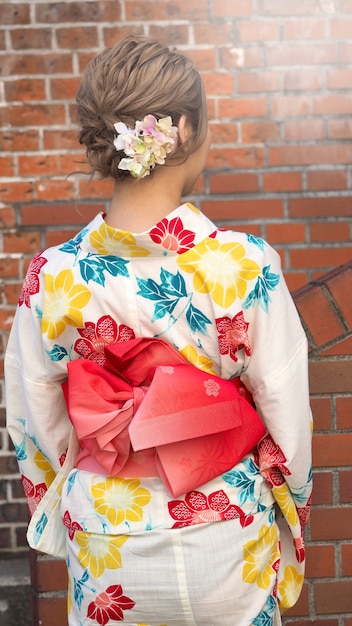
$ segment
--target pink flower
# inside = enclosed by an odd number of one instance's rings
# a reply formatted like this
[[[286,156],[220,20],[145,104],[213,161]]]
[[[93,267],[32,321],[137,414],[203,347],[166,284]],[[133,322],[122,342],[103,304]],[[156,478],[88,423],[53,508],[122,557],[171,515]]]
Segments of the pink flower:
[[[239,311],[232,319],[226,316],[215,319],[218,332],[218,338],[220,350],[220,354],[224,355],[227,354],[235,361],[237,360],[236,352],[241,349],[244,349],[247,356],[251,355],[251,349],[247,332],[249,325],[244,318],[243,312]]]
[[[165,249],[175,251],[179,254],[181,254],[194,246],[195,233],[185,229],[184,230],[182,220],[178,217],[170,220],[170,222],[166,217],[162,220],[150,231],[149,235],[154,242],[162,245]]]
[[[268,433],[259,443],[257,447],[258,453],[258,463],[261,475],[264,476],[271,487],[279,486],[285,483],[284,475],[289,475],[290,472],[286,465],[286,458],[281,449],[274,441]]]
[[[74,343],[74,350],[84,358],[94,361],[103,366],[105,362],[105,358],[104,347],[112,343],[127,341],[135,337],[133,330],[127,326],[123,324],[118,327],[114,319],[110,315],[100,317],[95,325],[93,322],[86,322],[84,329],[78,329],[78,333],[82,336]]]
[[[231,504],[226,494],[222,489],[211,493],[207,496],[203,493],[199,491],[192,491],[187,493],[184,500],[174,500],[169,502],[168,505],[170,516],[177,521],[171,528],[178,528],[203,523],[213,522],[238,518],[243,527],[249,525],[254,519],[252,515],[246,516],[244,512],[239,506]]]
[[[30,296],[35,294],[39,292],[39,274],[42,267],[47,263],[47,259],[39,254],[32,259],[30,264],[20,293],[18,305],[20,306],[24,304],[29,308],[31,307],[30,302]]]
[[[122,595],[123,591],[121,585],[114,585],[110,586],[96,597],[95,601],[90,603],[87,610],[87,617],[95,621],[101,626],[105,626],[110,620],[115,621],[124,621],[123,610],[132,609],[136,603],[129,598],[129,597]]]

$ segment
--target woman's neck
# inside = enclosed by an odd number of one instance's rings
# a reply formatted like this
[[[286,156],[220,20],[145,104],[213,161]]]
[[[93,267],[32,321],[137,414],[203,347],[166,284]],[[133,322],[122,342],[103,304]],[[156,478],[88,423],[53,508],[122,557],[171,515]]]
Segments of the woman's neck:
[[[158,176],[154,178],[147,178],[140,180],[130,180],[117,183],[112,197],[110,207],[105,218],[106,223],[115,228],[132,232],[142,232],[149,229],[169,213],[178,207],[182,203],[180,185],[169,176]]]

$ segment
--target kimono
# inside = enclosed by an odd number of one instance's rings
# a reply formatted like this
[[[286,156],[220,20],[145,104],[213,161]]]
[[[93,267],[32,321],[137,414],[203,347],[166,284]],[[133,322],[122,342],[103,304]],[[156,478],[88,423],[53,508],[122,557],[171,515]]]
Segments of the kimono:
[[[190,203],[185,202],[146,232],[132,233],[110,227],[100,213],[70,241],[42,252],[31,261],[19,300],[5,358],[8,430],[13,441],[31,516],[27,537],[31,547],[67,559],[69,577],[68,618],[70,626],[109,625],[119,621],[132,626],[233,626],[281,624],[280,614],[298,600],[304,577],[305,553],[303,531],[309,516],[311,492],[311,413],[309,404],[307,340],[283,277],[279,256],[263,239],[218,227]],[[224,465],[223,449],[205,449],[211,437],[205,432],[203,454],[209,473],[196,464],[191,440],[186,452],[171,454],[171,465],[185,468],[186,486],[171,489],[155,459],[163,459],[152,441],[147,446],[150,408],[145,411],[142,434],[133,434],[138,414],[130,408],[143,391],[131,387],[124,373],[115,389],[116,373],[110,365],[120,352],[150,340],[170,349],[185,367],[200,376],[208,397],[197,418],[200,428],[228,419],[221,408],[211,415],[210,406],[222,385],[238,384],[236,393],[254,404],[244,432],[249,434],[254,413],[263,428],[255,440],[249,440],[232,465]],[[167,386],[168,374],[174,374],[173,362],[163,356],[157,365],[164,382],[153,385],[155,402],[169,402],[153,432],[161,445],[169,428],[177,432],[180,445],[195,422],[183,413],[197,392],[190,379]],[[125,423],[111,434],[109,424],[118,414]],[[135,368],[138,375],[144,357]],[[122,398],[117,411],[115,398]]]

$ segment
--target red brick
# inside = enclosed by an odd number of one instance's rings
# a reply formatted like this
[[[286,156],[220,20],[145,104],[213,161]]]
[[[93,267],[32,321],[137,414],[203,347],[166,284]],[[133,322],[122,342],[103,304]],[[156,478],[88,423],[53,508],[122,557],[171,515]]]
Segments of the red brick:
[[[54,559],[42,556],[31,551],[30,553],[31,575],[31,582],[34,589],[38,592],[66,591],[68,583],[67,576],[67,569],[66,562],[62,559]]]
[[[284,38],[289,40],[292,39],[296,39],[302,41],[309,39],[325,39],[325,23],[323,19],[306,18],[291,19],[284,22],[283,27]]]
[[[0,227],[1,229],[10,228],[14,227],[16,224],[16,212],[14,208],[10,206],[0,205]]]
[[[347,221],[345,222],[325,222],[317,222],[311,223],[310,228],[311,239],[312,243],[321,242],[335,242],[350,241],[350,225]]]
[[[32,232],[3,233],[3,248],[4,252],[9,254],[14,253],[30,253],[34,256],[41,248],[40,238],[40,234],[37,230]]]
[[[314,431],[327,430],[331,428],[331,411],[332,411],[330,398],[322,397],[321,398],[315,397],[311,397],[311,407],[313,415],[314,423]]]
[[[36,74],[47,74],[51,75],[57,73],[72,73],[73,69],[72,55],[67,53],[60,54],[43,52],[39,53],[24,52],[20,54],[7,54],[0,64],[0,73],[4,76],[10,76]]]
[[[20,79],[9,82],[5,82],[5,98],[8,102],[17,101],[30,101],[45,100],[45,83],[43,79]]]
[[[150,25],[149,30],[150,36],[158,40],[165,42],[169,46],[184,45],[188,43],[189,37],[189,27],[185,24],[173,24],[169,25]],[[113,38],[116,43],[116,28],[115,27],[109,32]],[[104,37],[106,40],[107,29],[104,29]],[[132,32],[129,25],[126,29],[130,33]]]
[[[350,504],[352,501],[352,469],[350,470],[339,470],[339,485],[340,501],[341,503]],[[352,466],[352,459],[350,463]],[[343,465],[343,463],[340,464]]]
[[[300,95],[291,95],[287,96],[273,96],[272,101],[272,113],[274,117],[285,117],[296,116],[309,115],[311,107],[311,97],[304,96]]]
[[[344,64],[346,64],[351,63],[352,59],[352,43],[348,42],[340,42],[339,45],[339,61]]]
[[[328,278],[327,283],[329,289],[336,303],[340,309],[345,320],[352,330],[352,267],[348,267],[341,272],[334,273]]]
[[[178,0],[177,2],[169,3],[162,0],[125,0],[126,10],[126,21],[133,20],[146,22],[155,20],[178,19],[207,20],[207,0]]]
[[[317,613],[322,614],[331,614],[352,612],[352,580],[348,581],[343,581],[318,582],[314,583],[314,596]]]
[[[226,123],[227,122],[218,122],[214,123],[210,123],[211,139],[212,145],[220,144],[225,143],[236,143],[238,138],[238,127],[236,123],[232,122]]]
[[[63,104],[29,104],[25,105],[18,105],[8,106],[5,110],[3,116],[4,124],[8,124],[13,127],[34,126],[51,126],[54,119],[56,124],[65,124],[66,120],[65,109]]]
[[[264,117],[267,113],[267,103],[266,99],[261,97],[249,98],[234,98],[236,99],[224,98],[220,99],[219,104],[219,117],[235,117],[239,118],[244,117]]]
[[[200,204],[202,209],[210,219],[218,220],[235,219],[243,219],[244,215],[248,219],[261,218],[264,214],[271,217],[282,217],[283,209],[281,200],[260,199],[249,200],[245,199],[239,200],[224,200],[204,201]]]
[[[75,130],[52,130],[44,130],[43,135],[43,144],[44,150],[75,150],[82,149],[80,145],[77,138],[77,134]]]
[[[67,626],[68,623],[67,618],[67,603],[66,594],[62,594],[62,596],[35,597],[34,602],[33,623],[43,626]]]
[[[257,224],[253,223],[248,223],[248,221],[245,225],[240,223],[235,223],[231,222],[230,224],[226,224],[226,228],[235,232],[242,232],[251,234],[258,237],[261,237],[262,235],[261,227]]]
[[[322,78],[320,74],[315,70],[303,69],[297,70],[293,69],[289,69],[284,71],[284,86],[286,91],[306,91],[317,90],[321,88],[322,84]],[[309,120],[310,123],[316,120]]]
[[[313,96],[312,101],[312,111],[313,115],[346,115],[352,113],[352,96],[348,94],[343,94],[338,94],[327,95],[317,96]]]
[[[313,508],[311,512],[311,536],[312,540],[321,541],[327,540],[332,541],[342,540],[346,539],[350,540],[351,536],[352,520],[352,507],[344,507]]]
[[[111,47],[113,46],[124,37],[130,35],[139,35],[143,34],[143,25],[133,25],[135,26],[119,24],[112,27],[107,27],[103,28],[104,44],[107,47]],[[79,52],[79,63],[81,68],[85,67],[89,59],[96,55],[92,52],[85,52],[87,53]],[[159,39],[163,40],[166,43],[170,43],[165,41],[165,36],[167,33],[164,32],[164,34],[160,33]],[[162,31],[165,27],[160,27]]]
[[[224,24],[208,23],[204,24],[193,24],[194,40],[196,45],[202,44],[213,45],[217,45],[221,44],[225,41],[229,41],[231,38],[232,28],[232,24]]]
[[[242,141],[244,144],[259,143],[264,143],[272,141],[276,141],[279,137],[279,125],[273,121],[265,120],[267,121],[263,121],[251,122],[242,122],[241,127]]]
[[[308,327],[316,345],[321,346],[344,334],[344,327],[336,316],[334,309],[331,302],[328,298],[326,293],[319,287],[313,287],[305,297],[299,300],[296,304],[300,313]],[[316,324],[317,314],[319,317],[319,324]]]
[[[351,361],[347,360],[341,360],[341,361],[334,359],[329,360],[325,359],[320,361],[310,361],[309,365],[310,383],[310,387],[311,393],[319,394],[326,393],[339,393],[352,392]],[[319,315],[317,319],[319,322]]]
[[[13,25],[20,24],[24,25],[30,23],[30,7],[29,3],[19,3],[13,4],[5,0],[1,7],[1,23],[3,26],[8,25]]]
[[[308,593],[308,587],[306,583],[303,586],[300,596],[296,604],[292,608],[285,612],[285,618],[291,616],[304,616],[309,614]]]
[[[313,461],[314,467],[338,467],[342,465],[347,465],[351,463],[352,435],[348,433],[340,434],[333,434],[315,434],[313,438]]]
[[[46,28],[28,28],[13,29],[9,31],[13,49],[16,50],[29,50],[35,48],[46,50],[50,50],[51,46],[52,32],[51,28]]]
[[[18,160],[19,174],[22,176],[42,175],[46,177],[52,175],[65,175],[73,173],[79,169],[82,171],[89,171],[89,168],[86,164],[82,163],[82,155],[78,154],[41,154],[32,156],[27,155],[25,156],[19,155]],[[76,166],[79,161],[79,168]]]
[[[7,305],[15,306],[17,305],[22,285],[22,282],[18,281],[19,282],[4,283],[4,293],[5,301]],[[21,497],[23,497],[23,489],[21,481],[19,482],[21,493]]]
[[[192,59],[195,65],[199,71],[211,70],[215,69],[217,64],[216,55],[216,47],[212,46],[208,48],[196,49],[188,49],[184,52],[188,57]]]
[[[39,134],[37,129],[28,129],[25,131],[19,131],[5,130],[0,133],[0,152],[35,151],[39,149]]]
[[[212,95],[228,95],[232,93],[234,89],[233,80],[233,76],[229,73],[208,73],[203,75],[203,79],[205,86],[207,94]]]
[[[282,244],[286,243],[303,242],[305,241],[305,224],[301,223],[270,223],[266,225],[266,239],[273,245],[278,243]]]
[[[81,81],[80,77],[65,77],[65,79],[59,78],[56,79],[54,78],[50,80],[50,93],[52,99],[74,99],[76,95],[79,85]]]
[[[311,15],[316,15],[318,6],[317,0],[285,0],[285,3],[280,0],[259,0],[258,10],[259,14],[266,16],[274,15],[275,16],[297,16],[302,15],[306,16]]]
[[[57,228],[53,229],[46,229],[45,234],[45,248],[59,245],[74,237],[77,233],[78,228],[72,229],[64,229],[60,230]]]
[[[321,356],[347,356],[352,354],[352,336],[350,337],[344,337],[336,342],[331,346],[329,348],[323,349],[320,353]]]
[[[286,140],[293,141],[324,140],[326,136],[326,133],[324,120],[316,119],[291,119],[287,120],[284,120],[284,135]]]
[[[31,202],[34,197],[34,183],[31,181],[21,182],[23,181],[12,182],[0,183],[0,195],[1,201],[6,203],[17,202]]]
[[[225,174],[217,174],[211,175],[209,179],[210,187],[210,193],[249,193],[258,191],[258,178],[257,174],[251,173],[227,173]]]
[[[23,206],[21,211],[22,215],[22,222],[23,226],[44,225],[70,225],[75,224],[79,226],[87,223],[99,212],[104,211],[104,204],[85,204],[73,205],[69,203],[56,205],[51,203],[48,205],[37,205]]]
[[[289,198],[289,213],[292,218],[303,217],[329,217],[333,214],[335,217],[342,216],[348,216],[351,214],[352,198],[348,197],[330,196],[323,197]],[[332,266],[339,264],[333,262]]]
[[[330,22],[330,37],[338,39],[350,39],[352,30],[352,18],[345,17],[337,19],[332,19]]]
[[[349,544],[342,544],[341,548],[342,556],[342,575],[345,576],[352,576],[352,543],[347,543]]]
[[[281,192],[300,191],[302,188],[302,176],[301,172],[287,171],[270,171],[263,174],[263,188],[264,192]]]
[[[299,44],[283,45],[272,47],[267,49],[267,61],[269,66],[316,65],[323,65],[337,62],[337,47],[335,43],[322,43],[318,42],[313,44],[311,43],[307,44],[304,42]]]
[[[114,185],[113,181],[107,180],[96,180],[91,181],[88,179],[79,182],[79,197],[82,199],[92,198],[102,200],[106,199],[110,199],[113,193]]]
[[[263,49],[258,46],[251,46],[246,48],[240,47],[228,47],[220,48],[220,66],[226,68],[261,67],[264,65],[264,60]]]
[[[346,397],[340,397],[336,398],[336,411],[337,417],[336,415],[337,427],[339,429],[352,429],[352,397]]]
[[[314,618],[314,622],[310,619],[299,619],[295,618],[292,620],[284,616],[282,622],[283,626],[314,626],[330,626],[339,626],[339,621],[336,619],[331,619],[321,618],[323,619]],[[347,626],[347,624],[344,625]]]
[[[290,291],[293,291],[305,285],[308,280],[307,273],[294,271],[285,270],[284,273],[287,285]],[[284,262],[284,258],[282,261]]]
[[[65,22],[105,22],[120,21],[121,16],[121,12],[119,3],[98,0],[91,2],[62,2],[35,4],[35,18],[37,23],[44,23],[57,24]]]
[[[313,485],[314,485],[312,497],[312,502],[313,506],[318,505],[332,505],[333,501],[333,476],[331,471],[327,472],[319,471],[315,470],[313,476]]]
[[[333,69],[327,72],[327,85],[328,89],[350,89],[352,78],[352,69],[348,68],[342,69]]]
[[[262,146],[247,146],[247,147],[225,148],[211,148],[207,160],[207,168],[212,169],[239,169],[258,168],[263,166],[264,162],[264,152]]]
[[[228,18],[232,16],[236,17],[243,16],[247,16],[252,14],[253,9],[252,4],[252,0],[237,0],[234,3],[233,0],[212,0],[212,13],[214,17],[223,17]]]
[[[98,47],[98,34],[96,26],[84,26],[84,28],[78,27],[63,27],[56,29],[56,39],[59,48],[72,50]]]
[[[14,159],[12,155],[10,156],[0,156],[0,175],[4,177],[10,177],[14,176]]]
[[[306,574],[307,578],[321,578],[332,577],[336,575],[335,566],[335,552],[334,545],[328,544],[330,545],[323,545],[307,546],[307,553]]]
[[[72,200],[74,199],[76,194],[75,189],[75,184],[73,180],[57,180],[53,179],[47,180],[43,178],[35,182],[35,187],[36,197],[38,201],[42,200],[47,202],[55,200],[57,201]]]
[[[340,139],[344,140],[352,138],[352,124],[350,119],[346,118],[336,119],[328,120],[328,134],[331,139]]]
[[[347,173],[345,169],[336,169],[332,170],[322,169],[320,170],[313,170],[307,171],[307,183],[308,189],[316,191],[317,190],[322,190],[347,189]]]
[[[239,37],[240,41],[246,42],[251,41],[265,41],[278,40],[280,37],[280,25],[278,21],[261,20],[249,21],[243,20],[238,23]]]
[[[339,6],[341,13],[352,13],[352,0],[340,0]]]

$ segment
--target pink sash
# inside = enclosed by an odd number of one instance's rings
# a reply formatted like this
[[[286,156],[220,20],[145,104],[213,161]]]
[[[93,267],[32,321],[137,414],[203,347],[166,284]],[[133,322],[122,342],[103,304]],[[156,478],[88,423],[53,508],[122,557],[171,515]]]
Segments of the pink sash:
[[[105,348],[106,365],[102,366],[88,359],[78,359],[68,363],[68,380],[63,385],[69,416],[76,431],[81,448],[75,465],[79,468],[108,475],[137,476],[160,476],[170,492],[175,497],[196,488],[231,468],[249,452],[265,434],[265,428],[250,401],[251,396],[237,378],[229,381],[200,370],[190,364],[168,343],[160,339],[139,338],[112,344]]]

